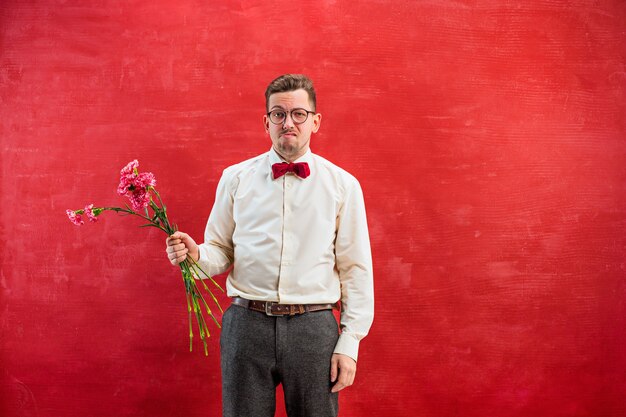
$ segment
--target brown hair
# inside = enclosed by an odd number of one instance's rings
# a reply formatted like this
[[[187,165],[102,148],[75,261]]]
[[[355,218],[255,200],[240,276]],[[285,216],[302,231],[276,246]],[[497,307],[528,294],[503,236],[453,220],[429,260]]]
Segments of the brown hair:
[[[301,74],[284,74],[273,80],[268,86],[265,93],[266,103],[266,110],[269,111],[269,99],[271,95],[276,93],[294,91],[299,89],[303,89],[307,92],[312,109],[314,112],[316,109],[316,96],[312,80],[306,76]]]

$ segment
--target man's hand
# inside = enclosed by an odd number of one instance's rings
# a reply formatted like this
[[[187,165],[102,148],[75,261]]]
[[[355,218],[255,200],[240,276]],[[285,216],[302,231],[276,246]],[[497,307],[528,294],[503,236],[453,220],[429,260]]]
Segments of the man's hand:
[[[166,250],[168,258],[172,265],[177,265],[184,261],[189,256],[196,262],[199,258],[199,249],[196,243],[188,234],[181,232],[176,232],[166,239]]]
[[[336,353],[332,355],[331,362],[331,382],[335,382],[332,388],[331,392],[337,392],[353,384],[356,372],[356,361],[349,356]]]

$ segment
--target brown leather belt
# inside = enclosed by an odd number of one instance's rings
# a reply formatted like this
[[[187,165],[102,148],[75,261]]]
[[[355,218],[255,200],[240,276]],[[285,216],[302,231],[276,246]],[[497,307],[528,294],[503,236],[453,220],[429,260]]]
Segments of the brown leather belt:
[[[265,301],[249,300],[239,297],[233,297],[232,303],[252,310],[262,312],[269,316],[280,316],[287,315],[292,316],[298,314],[303,314],[309,312],[333,309],[338,307],[337,303],[319,304],[280,304],[276,302]]]

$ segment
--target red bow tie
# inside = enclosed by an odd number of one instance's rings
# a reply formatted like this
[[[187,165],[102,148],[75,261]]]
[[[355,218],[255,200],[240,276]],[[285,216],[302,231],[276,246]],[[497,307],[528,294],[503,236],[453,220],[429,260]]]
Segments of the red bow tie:
[[[310,170],[308,164],[305,162],[289,163],[284,162],[280,163],[276,163],[272,165],[272,169],[274,180],[284,175],[288,172],[293,172],[298,176],[304,179],[310,175]]]

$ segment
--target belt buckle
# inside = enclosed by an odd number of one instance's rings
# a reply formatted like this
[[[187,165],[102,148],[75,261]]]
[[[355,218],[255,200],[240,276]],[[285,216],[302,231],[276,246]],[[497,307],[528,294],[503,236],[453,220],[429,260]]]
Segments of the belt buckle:
[[[278,316],[274,314],[273,314],[271,310],[271,308],[273,304],[277,304],[276,302],[268,301],[266,301],[265,310],[265,314],[268,316]]]

